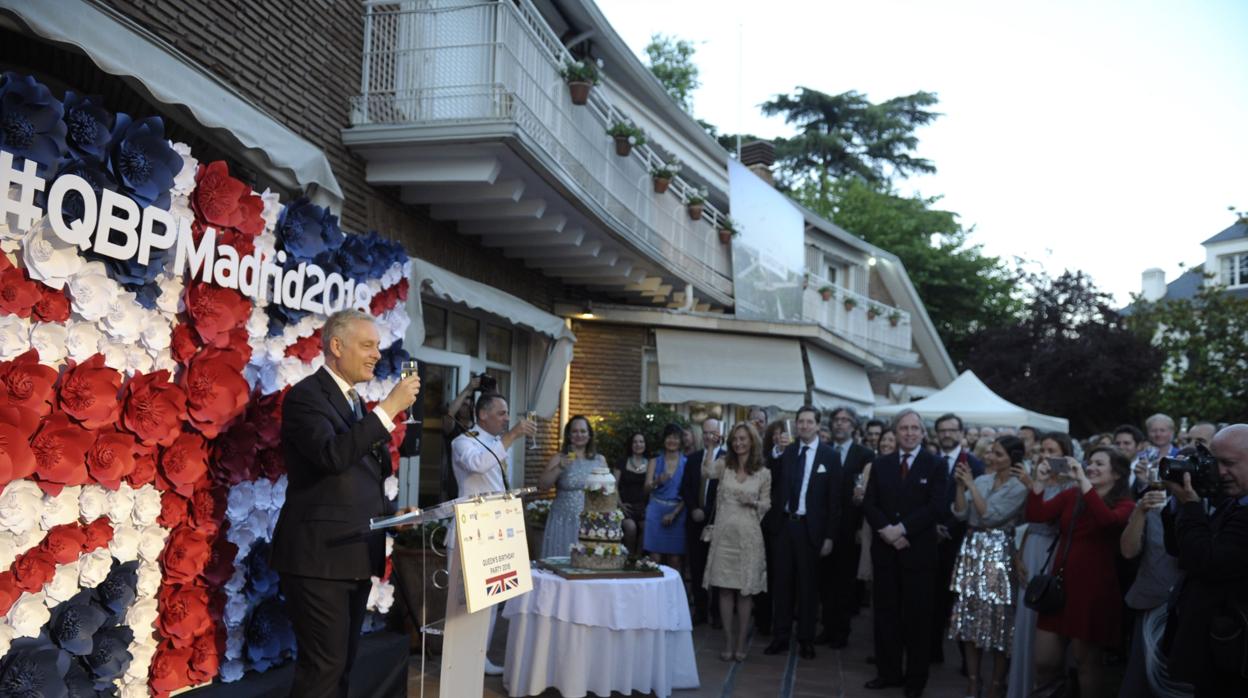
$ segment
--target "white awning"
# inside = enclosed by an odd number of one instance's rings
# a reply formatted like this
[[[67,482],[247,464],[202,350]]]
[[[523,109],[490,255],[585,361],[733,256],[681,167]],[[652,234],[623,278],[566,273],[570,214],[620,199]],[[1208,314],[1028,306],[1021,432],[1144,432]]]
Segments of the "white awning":
[[[849,405],[859,411],[869,410],[874,404],[874,394],[864,368],[814,345],[804,345],[812,376],[812,403],[823,411],[845,405]]]
[[[282,186],[306,192],[315,203],[339,209],[344,196],[323,151],[236,93],[227,83],[193,62],[167,42],[104,4],[79,0],[0,0],[0,8],[15,16],[34,33],[54,43],[76,47],[104,72],[132,79],[156,101],[168,105],[185,107],[195,121],[237,143],[239,159],[270,176]]]
[[[918,401],[893,405],[881,405],[874,410],[877,417],[892,417],[904,409],[916,410],[924,419],[933,420],[946,413],[956,413],[967,425],[1016,427],[1030,426],[1046,431],[1068,432],[1068,419],[1035,412],[1010,402],[996,394],[989,388],[971,371],[964,371],[960,376],[942,390]]]
[[[734,334],[655,329],[659,369],[658,401],[665,403],[705,402],[776,407],[787,410],[796,410],[803,404],[806,385],[799,340]]]
[[[413,291],[409,296],[409,306],[414,306],[415,315],[412,319],[414,325],[422,316],[419,304],[419,295],[424,291],[436,297],[495,315],[505,322],[525,327],[554,339],[566,338],[575,342],[575,337],[566,326],[564,320],[512,295],[482,283],[465,278],[422,260],[413,258],[411,284]],[[419,341],[423,344],[424,332],[422,319],[419,330]]]

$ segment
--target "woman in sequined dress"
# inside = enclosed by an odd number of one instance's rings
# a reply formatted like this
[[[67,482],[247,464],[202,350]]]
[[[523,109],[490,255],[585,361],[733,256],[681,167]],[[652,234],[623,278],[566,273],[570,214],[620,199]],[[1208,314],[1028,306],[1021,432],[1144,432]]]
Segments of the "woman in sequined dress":
[[[548,517],[543,542],[542,557],[561,557],[569,555],[571,546],[577,541],[581,514],[584,507],[584,491],[590,471],[597,465],[605,466],[605,459],[594,451],[592,428],[585,416],[575,416],[565,425],[563,447],[560,452],[551,458],[538,481],[538,488],[544,490],[556,485],[557,493]]]
[[[987,454],[985,474],[975,479],[965,463],[955,468],[956,492],[952,508],[955,518],[968,522],[968,531],[956,562],[950,590],[959,594],[952,611],[949,636],[964,644],[968,678],[967,696],[979,696],[981,660],[985,651],[993,657],[992,681],[988,698],[1005,698],[1008,657],[1013,641],[1014,608],[1016,601],[1014,586],[1014,528],[1020,519],[1028,490],[1013,474],[1011,468],[1023,460],[1025,450],[1022,440],[1012,436],[997,437]]]

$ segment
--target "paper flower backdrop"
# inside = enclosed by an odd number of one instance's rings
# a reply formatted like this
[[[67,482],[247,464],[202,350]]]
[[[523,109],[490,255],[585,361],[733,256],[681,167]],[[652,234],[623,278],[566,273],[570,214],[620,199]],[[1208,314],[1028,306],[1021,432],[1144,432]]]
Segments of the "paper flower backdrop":
[[[171,251],[154,250],[147,262],[113,260],[60,240],[46,217],[23,226],[12,214],[0,222],[0,685],[24,695],[159,695],[215,680],[231,681],[288,660],[296,649],[275,573],[268,566],[269,542],[286,493],[286,478],[279,438],[284,389],[322,367],[319,336],[325,316],[249,299],[237,290],[174,276]],[[374,379],[360,391],[367,401],[381,400],[397,380],[408,320],[403,308],[410,266],[402,247],[375,234],[344,235],[334,215],[302,198],[283,207],[273,192],[258,193],[231,175],[225,162],[199,163],[185,145],[166,142],[161,118],[111,114],[98,98],[66,92],[63,102],[30,76],[6,73],[0,82],[0,149],[12,155],[17,169],[30,159],[49,186],[58,176],[77,174],[96,191],[117,191],[141,207],[153,205],[189,221],[196,241],[210,228],[241,255],[286,253],[287,263],[312,262],[368,288],[385,350]],[[368,605],[372,614],[385,614],[394,599],[388,579],[374,579]],[[67,221],[84,216],[83,196],[71,192],[60,204]],[[395,471],[404,427],[400,418],[390,444]],[[21,192],[12,184],[2,195],[19,202]],[[386,481],[386,496],[397,496],[397,478]]]

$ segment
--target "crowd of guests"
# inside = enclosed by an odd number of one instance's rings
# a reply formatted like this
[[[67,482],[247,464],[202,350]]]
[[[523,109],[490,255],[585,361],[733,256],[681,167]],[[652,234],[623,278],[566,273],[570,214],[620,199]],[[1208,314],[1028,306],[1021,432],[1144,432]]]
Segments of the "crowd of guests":
[[[874,677],[866,689],[902,688],[906,696],[922,696],[931,663],[944,661],[945,639],[956,640],[967,696],[1112,696],[1103,672],[1113,657],[1126,662],[1119,696],[1248,696],[1248,425],[1219,426],[1202,421],[1180,431],[1166,414],[1078,442],[1065,433],[966,425],[955,413],[939,416],[929,428],[918,413],[906,409],[889,422],[860,420],[848,406],[826,413],[804,406],[792,418],[770,421],[761,407],[723,433],[719,419],[705,419],[698,435],[673,423],[652,446],[641,433],[631,435],[628,455],[614,467],[625,517],[625,543],[685,575],[694,621],[723,627],[725,661],[745,661],[749,626],[771,637],[766,654],[787,653],[795,639],[800,657],[814,660],[816,645],[846,648],[853,619],[868,602],[873,609]],[[558,487],[542,554],[562,555],[575,539],[579,481],[598,461],[589,420],[576,416],[565,426],[565,449],[553,458],[538,484]],[[1214,470],[1210,485],[1179,478],[1162,479],[1166,458],[1202,458]]]

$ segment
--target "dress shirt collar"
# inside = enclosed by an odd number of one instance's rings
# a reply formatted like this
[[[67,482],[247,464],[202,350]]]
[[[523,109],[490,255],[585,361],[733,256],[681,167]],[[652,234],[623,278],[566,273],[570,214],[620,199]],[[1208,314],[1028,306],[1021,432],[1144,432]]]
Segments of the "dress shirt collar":
[[[821,441],[816,433],[816,435],[811,441],[807,442],[799,440],[799,451],[802,446],[806,446],[810,450],[816,450]]]
[[[923,449],[921,445],[910,451],[907,451],[903,449],[898,449],[898,453],[899,459],[903,456],[907,454],[909,455],[908,464],[913,465],[916,459],[917,453]]]
[[[342,392],[349,405],[352,401],[350,391],[354,389],[352,384],[349,383],[326,365],[325,369]]]
[[[962,449],[961,445],[956,445],[953,451],[946,452],[942,452],[942,457],[946,459],[947,467],[951,470],[956,463],[961,453]]]
[[[852,447],[853,443],[852,437],[842,442],[834,442],[833,446],[838,452],[845,453]]]

